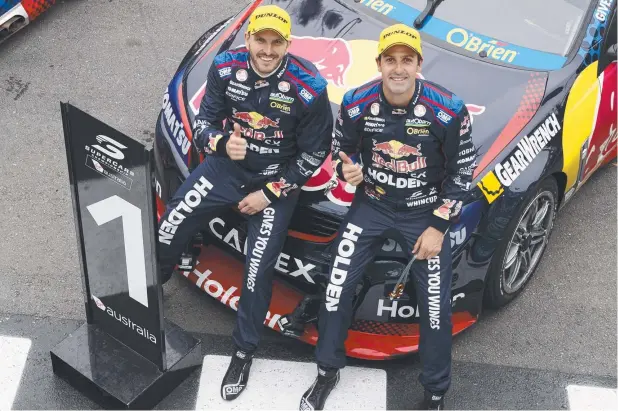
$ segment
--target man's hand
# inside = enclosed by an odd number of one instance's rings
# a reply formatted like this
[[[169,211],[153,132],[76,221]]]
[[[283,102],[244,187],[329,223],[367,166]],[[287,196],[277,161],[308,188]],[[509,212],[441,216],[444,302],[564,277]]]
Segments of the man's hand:
[[[428,227],[421,235],[416,242],[412,252],[417,255],[417,259],[422,260],[433,258],[440,253],[443,241],[444,234],[432,227]]]
[[[247,147],[246,141],[241,135],[240,125],[236,123],[234,125],[234,132],[230,136],[229,140],[226,144],[226,150],[229,157],[233,160],[242,160],[245,158]]]
[[[343,175],[345,180],[349,183],[355,186],[359,185],[363,180],[363,175],[361,166],[352,162],[352,161],[342,150],[339,154],[342,161],[343,161],[342,168]]]
[[[260,212],[269,205],[269,202],[262,191],[258,190],[248,195],[239,203],[238,207],[241,212],[245,214],[252,215]]]

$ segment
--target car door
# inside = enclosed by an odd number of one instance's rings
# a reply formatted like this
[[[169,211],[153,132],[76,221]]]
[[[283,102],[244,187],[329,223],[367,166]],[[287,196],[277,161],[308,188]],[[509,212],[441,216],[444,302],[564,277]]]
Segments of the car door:
[[[616,14],[614,8],[608,28],[601,48],[597,71],[600,97],[596,114],[595,125],[587,145],[587,150],[584,157],[580,180],[582,184],[601,166],[616,156],[617,119],[618,101],[616,46]]]
[[[603,11],[598,7],[594,10],[592,21],[586,30],[587,36],[579,50],[583,60],[569,92],[565,109],[563,133],[563,170],[567,178],[566,189],[566,201],[570,199],[573,193],[603,164],[610,160],[616,154],[616,113],[618,109],[616,75],[616,8],[613,3],[610,10]]]

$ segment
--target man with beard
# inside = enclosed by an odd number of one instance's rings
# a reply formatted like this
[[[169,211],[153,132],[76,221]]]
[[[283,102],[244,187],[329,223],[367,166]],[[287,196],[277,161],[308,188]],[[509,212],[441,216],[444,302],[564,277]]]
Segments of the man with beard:
[[[329,151],[332,137],[333,119],[326,88],[327,83],[312,63],[287,53],[291,40],[291,20],[287,12],[276,5],[257,7],[250,17],[245,37],[246,46],[224,52],[216,56],[208,74],[206,90],[193,126],[193,141],[206,155],[205,159],[187,178],[168,203],[159,227],[159,254],[162,280],[168,281],[189,240],[213,218],[232,205],[248,217],[247,254],[243,285],[233,337],[235,347],[231,362],[222,382],[220,395],[226,400],[234,400],[246,388],[253,356],[259,342],[271,297],[274,266],[287,236],[287,228],[297,202],[301,187],[322,164]]]
[[[406,25],[398,24],[382,30],[379,41],[377,63],[382,78],[346,92],[340,108],[333,141],[333,158],[341,159],[335,164],[338,177],[358,187],[353,201],[334,243],[329,283],[320,309],[316,355],[319,376],[301,399],[300,410],[322,409],[329,394],[339,381],[339,370],[345,366],[345,342],[352,317],[352,304],[357,286],[386,231],[396,228],[404,239],[411,258],[416,258],[411,267],[420,315],[420,342],[419,347],[422,369],[419,379],[425,390],[423,408],[442,409],[451,378],[451,252],[449,236],[444,236],[452,220],[458,216],[471,184],[476,154],[472,141],[470,117],[462,100],[441,86],[416,78],[423,61],[420,33]],[[402,288],[394,290],[393,299],[397,297]]]

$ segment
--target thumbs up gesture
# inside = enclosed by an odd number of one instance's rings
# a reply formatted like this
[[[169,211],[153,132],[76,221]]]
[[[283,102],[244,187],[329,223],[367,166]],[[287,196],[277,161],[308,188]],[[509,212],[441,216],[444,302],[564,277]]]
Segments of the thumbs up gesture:
[[[234,123],[234,132],[230,136],[229,140],[226,144],[226,150],[229,157],[233,160],[243,160],[246,154],[247,146],[246,140],[241,136],[240,124]]]
[[[345,180],[349,183],[355,186],[359,185],[363,180],[363,175],[361,166],[358,164],[354,164],[350,158],[343,152],[340,152],[339,155],[343,163],[342,165],[342,169]]]

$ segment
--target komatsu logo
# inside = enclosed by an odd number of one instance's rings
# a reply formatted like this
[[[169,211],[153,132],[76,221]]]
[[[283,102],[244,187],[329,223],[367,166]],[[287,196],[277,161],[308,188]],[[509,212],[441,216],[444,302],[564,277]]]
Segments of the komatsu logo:
[[[190,148],[191,144],[186,135],[184,129],[183,124],[177,120],[176,115],[170,101],[169,88],[165,93],[163,99],[162,107],[168,128],[172,134],[172,138],[177,146],[181,149],[183,155],[187,154]]]

